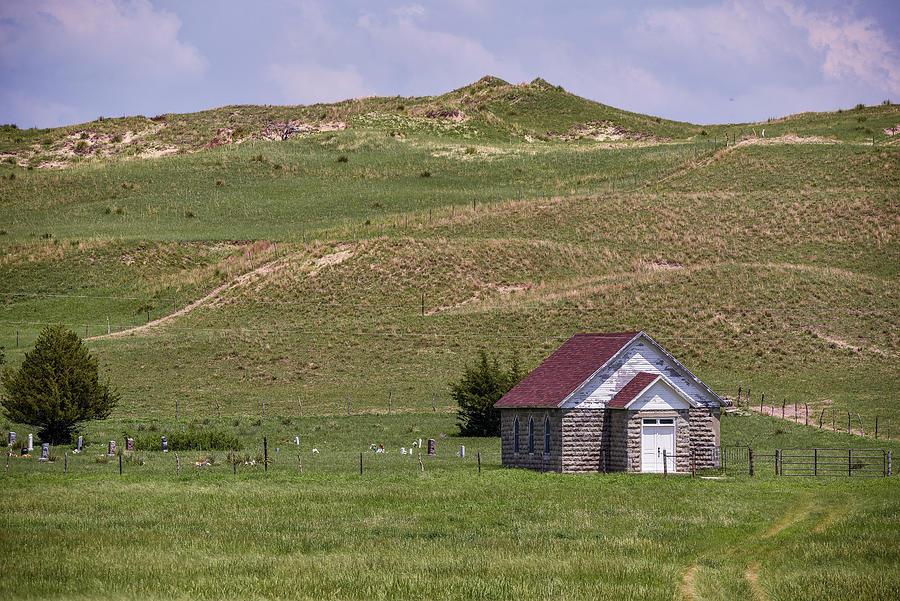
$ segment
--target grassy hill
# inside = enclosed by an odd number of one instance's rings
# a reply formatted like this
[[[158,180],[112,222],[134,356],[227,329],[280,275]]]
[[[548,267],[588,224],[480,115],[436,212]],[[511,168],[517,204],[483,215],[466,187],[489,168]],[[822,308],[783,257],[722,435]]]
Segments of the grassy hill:
[[[488,77],[438,97],[370,98],[303,107],[227,107],[193,114],[109,119],[51,130],[0,129],[0,344],[10,365],[17,366],[44,324],[62,322],[84,336],[123,399],[111,418],[84,427],[85,453],[54,446],[49,463],[15,456],[0,481],[0,543],[11,550],[0,592],[26,598],[222,598],[238,590],[252,598],[369,599],[375,598],[878,599],[898,597],[894,479],[775,477],[770,452],[789,447],[900,449],[900,403],[897,398],[900,147],[883,130],[900,124],[900,107],[889,105],[786,117],[756,124],[694,125],[638,115],[576,97],[542,80],[518,86]],[[742,410],[722,418],[723,443],[757,449],[757,476],[716,479],[622,475],[573,476],[500,469],[499,440],[458,438],[447,386],[480,349],[520,357],[526,370],[536,365],[574,332],[644,329],[721,395],[735,397],[738,387],[776,406],[809,403],[810,427]],[[225,450],[154,451],[160,435],[218,436],[238,449],[236,467]],[[851,412],[853,429],[871,434],[875,416],[880,416],[880,440],[817,428],[833,414],[840,429]],[[438,440],[437,458],[398,453],[420,438]],[[106,441],[137,438],[139,449],[107,457]],[[3,422],[24,440],[30,427]],[[367,452],[371,443],[385,443],[388,454]],[[262,468],[264,435],[271,463]]]
[[[91,337],[165,317],[204,297],[197,307],[157,327],[91,341],[126,400],[149,411],[175,400],[202,413],[218,400],[232,413],[252,412],[262,400],[289,407],[301,396],[310,412],[344,411],[348,393],[357,409],[381,410],[389,394],[408,409],[450,408],[446,385],[479,347],[520,354],[530,368],[573,332],[644,329],[726,396],[742,386],[782,401],[900,417],[893,389],[897,355],[898,151],[895,144],[858,135],[857,128],[900,123],[900,108],[886,105],[733,126],[695,126],[629,113],[577,97],[541,80],[517,86],[489,77],[438,97],[372,98],[305,107],[233,107],[150,120],[133,117],[39,132],[3,129],[2,150],[23,153],[34,140],[51,150],[88,132],[124,138],[144,125],[157,129],[145,139],[179,147],[171,156],[140,159],[132,144],[75,155],[60,168],[3,163],[0,184],[2,314],[0,341],[14,365],[44,323],[62,322]],[[267,125],[291,122],[342,127],[298,131],[284,139],[264,139]]]

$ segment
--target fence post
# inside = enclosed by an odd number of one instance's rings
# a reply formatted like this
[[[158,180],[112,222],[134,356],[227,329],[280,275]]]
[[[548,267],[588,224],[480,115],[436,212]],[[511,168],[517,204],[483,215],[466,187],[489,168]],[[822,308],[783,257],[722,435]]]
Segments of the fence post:
[[[739,386],[737,396],[737,406],[740,407],[741,405],[741,396],[742,388],[743,387]]]
[[[435,400],[435,393],[433,393],[432,402],[432,409],[434,413],[436,411]]]
[[[264,449],[264,471],[268,472],[267,471],[268,465],[267,441],[267,440],[265,436],[263,437]]]
[[[887,453],[887,476],[891,476],[892,474],[892,451],[888,450]]]
[[[786,418],[785,417],[785,401],[783,401],[782,404],[782,419]]]
[[[753,453],[753,449],[748,447],[749,465],[749,474],[750,476],[754,476],[754,470]]]
[[[851,416],[850,412],[847,412],[848,420],[847,431],[848,435],[851,434]]]
[[[848,449],[848,476],[852,476],[852,449]]]
[[[809,411],[808,404],[804,402],[805,412],[805,425],[807,426],[809,425],[808,420],[809,422]]]
[[[478,470],[478,474],[481,475],[481,452],[478,452],[477,454]]]
[[[778,449],[776,449],[775,452],[775,476],[779,475],[779,466],[780,454]]]
[[[761,395],[761,399],[760,410],[761,413],[764,413],[764,391]]]
[[[666,479],[668,475],[667,464],[667,453],[666,449],[663,449],[663,454],[664,472],[664,476]]]
[[[817,466],[818,468],[817,461],[817,453],[818,449],[814,447],[814,475],[816,476],[818,475],[817,471],[818,473]]]
[[[362,477],[363,473],[363,453],[361,452],[359,457],[360,461],[359,463],[360,467],[360,474]]]
[[[877,441],[878,437],[878,417],[876,414],[875,421],[875,429],[874,436]]]

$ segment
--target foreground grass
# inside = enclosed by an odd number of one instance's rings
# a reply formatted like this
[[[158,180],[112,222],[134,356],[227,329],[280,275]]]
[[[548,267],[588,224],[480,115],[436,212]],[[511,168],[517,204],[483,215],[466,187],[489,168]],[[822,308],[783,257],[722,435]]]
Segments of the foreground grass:
[[[263,475],[182,477],[17,476],[3,480],[0,544],[17,551],[8,555],[0,590],[4,596],[26,599],[46,598],[287,599],[490,599],[529,598],[590,599],[671,599],[683,591],[696,599],[751,599],[759,587],[771,599],[889,599],[900,595],[900,581],[895,573],[898,501],[893,480],[832,481],[761,478],[720,481],[634,476],[564,476],[492,469],[477,477],[471,470],[420,475]]]

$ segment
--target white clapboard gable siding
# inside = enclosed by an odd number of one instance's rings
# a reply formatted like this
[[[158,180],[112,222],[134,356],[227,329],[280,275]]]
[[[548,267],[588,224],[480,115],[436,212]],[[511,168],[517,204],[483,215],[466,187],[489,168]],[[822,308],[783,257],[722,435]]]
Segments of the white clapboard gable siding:
[[[640,372],[654,373],[662,375],[675,387],[699,405],[715,407],[721,405],[721,399],[713,393],[690,372],[645,334],[641,334],[623,348],[600,369],[568,397],[560,407],[565,408],[602,408],[629,382]]]

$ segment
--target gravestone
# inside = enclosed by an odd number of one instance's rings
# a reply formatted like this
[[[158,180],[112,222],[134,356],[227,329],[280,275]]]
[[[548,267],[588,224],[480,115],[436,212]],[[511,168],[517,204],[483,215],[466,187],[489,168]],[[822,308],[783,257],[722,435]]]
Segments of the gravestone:
[[[8,446],[12,447],[15,443],[16,439],[16,432],[12,431],[11,430],[8,434]]]
[[[33,444],[33,434],[29,432],[28,439],[28,443],[27,447],[29,452],[33,450],[34,449]]]
[[[39,462],[45,462],[49,461],[49,443],[42,443],[41,450],[41,457],[39,458]]]
[[[132,438],[126,438],[126,450],[129,451],[133,451],[134,449],[134,439]]]
[[[168,446],[167,439],[164,435],[161,438],[161,449],[164,453],[168,452]]]
[[[294,439],[294,443],[295,445],[299,445],[300,444],[299,437],[295,437]]]
[[[76,450],[80,453],[83,449],[83,436],[78,436]]]
[[[116,443],[114,440],[110,440],[112,441],[109,441],[108,450],[108,456],[112,456],[116,454]]]
[[[461,458],[465,458],[465,446],[463,445],[461,445],[460,450],[460,456]]]
[[[428,441],[428,455],[431,456],[435,456],[436,454],[436,444],[435,439],[429,438]]]

